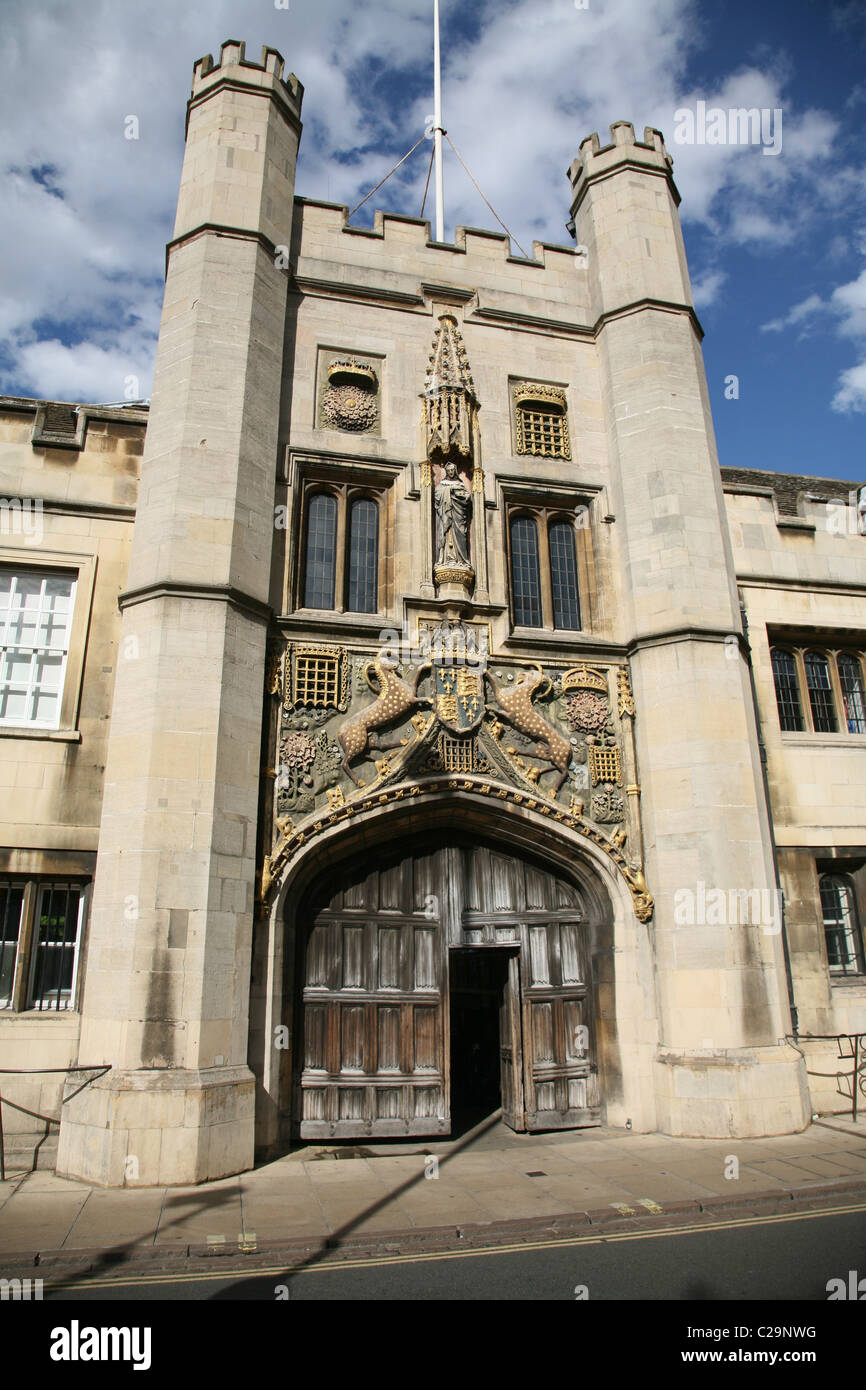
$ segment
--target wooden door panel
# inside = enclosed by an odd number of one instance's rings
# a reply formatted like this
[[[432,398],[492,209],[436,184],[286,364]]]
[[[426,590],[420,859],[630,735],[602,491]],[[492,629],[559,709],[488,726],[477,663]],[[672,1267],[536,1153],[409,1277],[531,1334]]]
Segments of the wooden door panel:
[[[600,1116],[587,927],[580,891],[540,866],[498,851],[451,845],[338,877],[311,904],[311,918],[299,934],[302,1035],[296,1084],[301,1137],[318,1138],[443,1134],[450,1131],[446,973],[448,945],[511,946],[508,980],[500,1011],[500,1072],[503,1118],[514,1129],[550,1129],[599,1124]]]
[[[437,962],[436,958],[437,938],[437,929],[430,926],[414,928],[414,989],[419,990],[436,990]]]
[[[438,909],[436,857],[426,854],[336,882],[331,897],[321,900],[305,944],[301,948],[303,1049],[298,1089],[301,1138],[345,1138],[448,1133],[449,1125],[444,1068],[443,987],[444,940]]]
[[[591,997],[588,987],[588,955],[585,926],[580,922],[549,921],[543,926],[534,924],[527,928],[530,979],[524,994],[524,1070],[526,1125],[529,1130],[568,1128],[600,1124],[600,1117]],[[547,947],[542,946],[539,933],[544,932]]]
[[[378,1008],[378,1044],[377,1073],[399,1073],[401,1069],[401,1011],[398,1005],[385,1005]]]
[[[503,1121],[513,1130],[520,1132],[525,1131],[520,995],[520,958],[514,951],[510,956],[508,964],[508,976],[500,1006],[500,1067],[502,1110]]]

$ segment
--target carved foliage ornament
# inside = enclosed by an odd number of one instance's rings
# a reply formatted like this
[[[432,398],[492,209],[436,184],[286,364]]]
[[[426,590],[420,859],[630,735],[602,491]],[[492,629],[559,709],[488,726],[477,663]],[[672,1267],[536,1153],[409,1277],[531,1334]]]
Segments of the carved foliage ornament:
[[[565,710],[569,725],[573,730],[588,733],[603,733],[610,718],[610,710],[606,699],[597,693],[584,690],[565,695]]]
[[[618,711],[620,719],[626,715],[635,717],[635,703],[630,684],[629,673],[627,667],[620,667],[617,672],[618,694]]]

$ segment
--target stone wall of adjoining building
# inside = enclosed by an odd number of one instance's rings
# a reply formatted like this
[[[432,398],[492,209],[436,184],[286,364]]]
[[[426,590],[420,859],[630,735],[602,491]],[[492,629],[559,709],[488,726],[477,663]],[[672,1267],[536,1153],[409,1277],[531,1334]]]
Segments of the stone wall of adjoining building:
[[[24,890],[22,909],[13,901],[9,921],[20,911],[12,998],[0,1011],[0,1064],[18,1075],[0,1075],[0,1094],[41,1115],[59,1115],[65,1075],[45,1071],[77,1064],[80,1017],[78,1007],[86,949],[87,911],[99,837],[105,759],[115,673],[119,660],[136,661],[137,652],[120,650],[117,596],[125,585],[147,415],[143,408],[105,408],[0,397],[0,569],[22,576],[71,576],[75,583],[62,702],[53,726],[0,724],[0,881]],[[38,993],[40,893],[50,884],[67,886],[84,897],[70,994]],[[44,1133],[44,1124],[6,1104],[2,1118],[6,1135]]]
[[[767,754],[767,777],[784,903],[794,1000],[809,1072],[813,1109],[850,1112],[850,1082],[845,1081],[853,1063],[844,1056],[851,1044],[808,1040],[813,1035],[852,1035],[866,1030],[866,977],[859,968],[844,970],[829,960],[819,883],[824,874],[842,875],[851,886],[861,950],[866,908],[866,732],[855,708],[846,706],[835,663],[840,654],[853,656],[866,672],[866,621],[864,617],[866,538],[859,530],[858,489],[847,481],[782,475],[777,483],[773,474],[741,469],[722,470],[738,581],[747,621],[761,732]],[[777,647],[794,659],[802,729],[783,729],[777,700],[771,653]],[[803,659],[808,650],[826,659],[835,729],[816,730]]]

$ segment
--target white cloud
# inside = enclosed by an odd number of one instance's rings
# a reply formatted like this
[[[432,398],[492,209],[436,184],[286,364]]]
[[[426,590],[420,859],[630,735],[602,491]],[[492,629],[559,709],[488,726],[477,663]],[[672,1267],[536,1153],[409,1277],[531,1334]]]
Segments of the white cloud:
[[[793,306],[787,313],[762,325],[762,332],[780,332],[791,327],[803,326],[799,338],[807,337],[822,321],[831,326],[837,335],[856,340],[861,353],[866,357],[866,268],[856,279],[835,288],[826,300],[815,292]],[[866,411],[866,359],[840,373],[837,390],[831,402],[832,408],[838,412]]]
[[[715,270],[707,270],[700,275],[692,278],[693,301],[696,309],[706,308],[715,302],[722,286],[728,278],[726,272]]]
[[[831,300],[832,307],[840,315],[840,324],[839,331],[846,336],[866,338],[866,269],[864,269],[856,280],[838,287],[833,292]]]
[[[781,331],[788,327],[802,324],[806,321],[814,319],[818,315],[826,312],[826,306],[820,295],[813,293],[795,305],[784,315],[761,325],[761,332],[774,332]]]
[[[107,403],[149,397],[151,383],[153,341],[144,335],[130,331],[102,344],[87,341],[70,348],[57,339],[43,340],[22,346],[19,358],[19,369],[36,398],[52,398]]]
[[[866,360],[844,371],[839,378],[839,388],[832,401],[832,407],[835,411],[843,413],[856,412],[866,412]]]

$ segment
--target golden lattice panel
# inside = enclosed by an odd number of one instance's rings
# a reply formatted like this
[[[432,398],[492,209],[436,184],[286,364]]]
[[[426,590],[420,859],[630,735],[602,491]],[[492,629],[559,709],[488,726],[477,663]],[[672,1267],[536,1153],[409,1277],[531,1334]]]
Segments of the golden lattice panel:
[[[450,772],[469,772],[476,769],[476,750],[474,738],[452,738],[442,733],[439,739],[439,750],[443,768]]]
[[[612,783],[617,786],[621,785],[622,777],[621,756],[619,748],[603,748],[591,745],[588,750],[591,781],[593,786],[602,783]]]
[[[296,705],[316,707],[337,707],[340,702],[340,660],[338,655],[299,650],[294,656],[293,689],[293,700]]]
[[[569,458],[567,422],[561,414],[542,411],[535,411],[521,406],[518,412],[518,452],[524,454],[564,458]]]

